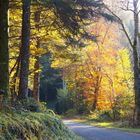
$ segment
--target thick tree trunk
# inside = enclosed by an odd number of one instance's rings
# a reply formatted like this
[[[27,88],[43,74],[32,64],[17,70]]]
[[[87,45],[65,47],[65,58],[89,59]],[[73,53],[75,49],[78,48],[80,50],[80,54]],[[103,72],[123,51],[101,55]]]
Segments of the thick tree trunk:
[[[21,63],[20,68],[20,75],[19,92],[18,97],[19,99],[23,99],[27,97],[28,95],[28,81],[29,65],[30,49],[30,0],[23,0],[23,4],[22,9],[23,9],[22,22],[22,45],[20,51],[20,59]]]
[[[40,67],[39,56],[36,56],[35,58],[36,60],[34,68],[35,69],[34,78],[34,82],[33,89],[34,87],[33,92],[33,98],[38,101],[39,101],[40,97],[40,72],[39,71]],[[38,33],[39,32],[40,16],[41,12],[39,8],[35,13],[35,26],[37,31],[38,29]],[[36,48],[39,48],[40,47],[40,43],[39,39],[41,39],[37,36],[36,38],[37,42]]]
[[[9,92],[9,58],[8,41],[8,8],[9,0],[0,0],[0,92],[1,94],[5,94],[7,96]]]
[[[137,50],[133,50],[134,60],[134,84],[135,98],[135,105],[136,103],[135,107],[136,119],[136,125],[140,126],[140,71],[138,61],[138,57]]]
[[[140,58],[139,60],[140,56],[140,52],[139,47],[138,45],[140,45],[140,44],[138,44],[139,33],[139,15],[138,4],[139,0],[133,0],[134,12],[134,37],[133,48],[133,52],[134,68],[134,83],[135,99],[135,105],[136,121],[136,125],[140,126]]]

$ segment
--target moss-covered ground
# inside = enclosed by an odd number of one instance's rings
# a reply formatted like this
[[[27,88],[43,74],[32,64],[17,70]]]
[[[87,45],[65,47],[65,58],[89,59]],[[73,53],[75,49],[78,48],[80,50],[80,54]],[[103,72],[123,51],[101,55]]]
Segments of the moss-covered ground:
[[[41,111],[35,112],[27,110],[29,109],[24,108],[14,109],[16,108],[12,108],[8,109],[4,109],[0,111],[0,140],[81,140],[81,138],[68,129],[61,121],[57,115],[56,115],[51,111],[46,109],[45,111]]]

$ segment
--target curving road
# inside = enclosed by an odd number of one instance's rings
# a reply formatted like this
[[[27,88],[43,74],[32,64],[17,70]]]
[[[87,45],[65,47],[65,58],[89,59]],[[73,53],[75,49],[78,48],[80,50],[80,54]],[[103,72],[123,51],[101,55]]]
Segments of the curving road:
[[[65,120],[63,121],[66,126],[67,126],[76,133],[81,136],[86,140],[140,140],[140,136],[139,134],[135,134],[131,133],[123,132],[115,130],[103,128],[100,128],[96,127],[83,124],[73,122],[70,120]]]

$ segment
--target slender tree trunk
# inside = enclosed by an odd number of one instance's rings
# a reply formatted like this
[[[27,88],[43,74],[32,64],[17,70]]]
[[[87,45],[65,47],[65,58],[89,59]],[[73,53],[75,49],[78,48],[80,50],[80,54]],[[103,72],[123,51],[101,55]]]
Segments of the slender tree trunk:
[[[99,87],[95,87],[94,98],[94,103],[93,101],[92,109],[93,111],[97,109],[98,96],[99,92]]]
[[[39,101],[40,97],[40,72],[38,72],[38,71],[40,68],[39,57],[36,57],[36,60],[34,68],[37,70],[37,72],[35,72],[34,77],[34,83],[33,94],[33,98],[37,101]]]
[[[66,90],[67,88],[67,87],[66,83],[64,79],[62,79],[63,81],[62,80],[63,84],[63,90]]]
[[[0,93],[5,94],[7,96],[9,92],[9,58],[8,41],[8,8],[9,0],[0,0]]]
[[[40,72],[39,71],[40,67],[39,56],[36,56],[35,58],[36,60],[34,68],[35,69],[34,78],[33,92],[33,96],[35,100],[39,101],[40,95],[39,91],[40,93]],[[36,30],[38,30],[39,31],[40,27],[39,29],[40,20],[40,16],[41,12],[39,8],[35,13],[35,24]],[[40,43],[38,35],[36,39],[37,41],[36,49],[37,48],[41,47],[40,46]]]
[[[100,76],[98,75],[96,79],[96,82],[94,96],[94,101],[92,107],[93,110],[96,110],[97,108],[98,97],[100,88],[101,80],[102,80],[102,76]]]
[[[17,95],[17,90],[18,92],[17,87],[18,89],[17,84],[17,80],[19,77],[20,63],[20,57],[18,57],[17,59],[16,66],[17,64],[16,68],[16,72],[15,72],[13,77],[11,81],[12,82],[11,91],[11,96],[12,100],[16,99]]]
[[[28,94],[28,81],[29,65],[30,49],[30,2],[32,1],[28,0],[23,0],[23,4],[22,9],[23,9],[22,22],[22,45],[20,51],[20,59],[21,63],[20,68],[20,74],[19,91],[18,98],[21,99],[27,98]]]

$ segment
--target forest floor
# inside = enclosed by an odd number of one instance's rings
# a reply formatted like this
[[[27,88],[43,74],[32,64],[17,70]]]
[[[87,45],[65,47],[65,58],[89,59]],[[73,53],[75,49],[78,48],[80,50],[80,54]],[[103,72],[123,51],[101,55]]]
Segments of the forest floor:
[[[134,132],[135,131],[130,131],[130,129],[129,129],[129,134],[128,132],[122,132],[127,130],[122,129],[123,131],[120,131],[121,129],[117,130],[115,130],[113,126],[112,128],[110,127],[106,128],[101,128],[101,126],[100,126],[95,123],[95,126],[94,123],[89,125],[90,124],[86,124],[81,121],[81,122],[76,121],[78,120],[72,120],[74,119],[70,120],[68,119],[63,121],[65,124],[67,126],[76,133],[81,136],[86,140],[140,140],[140,134],[132,133],[130,133],[130,132]],[[103,126],[105,127],[105,125]]]

